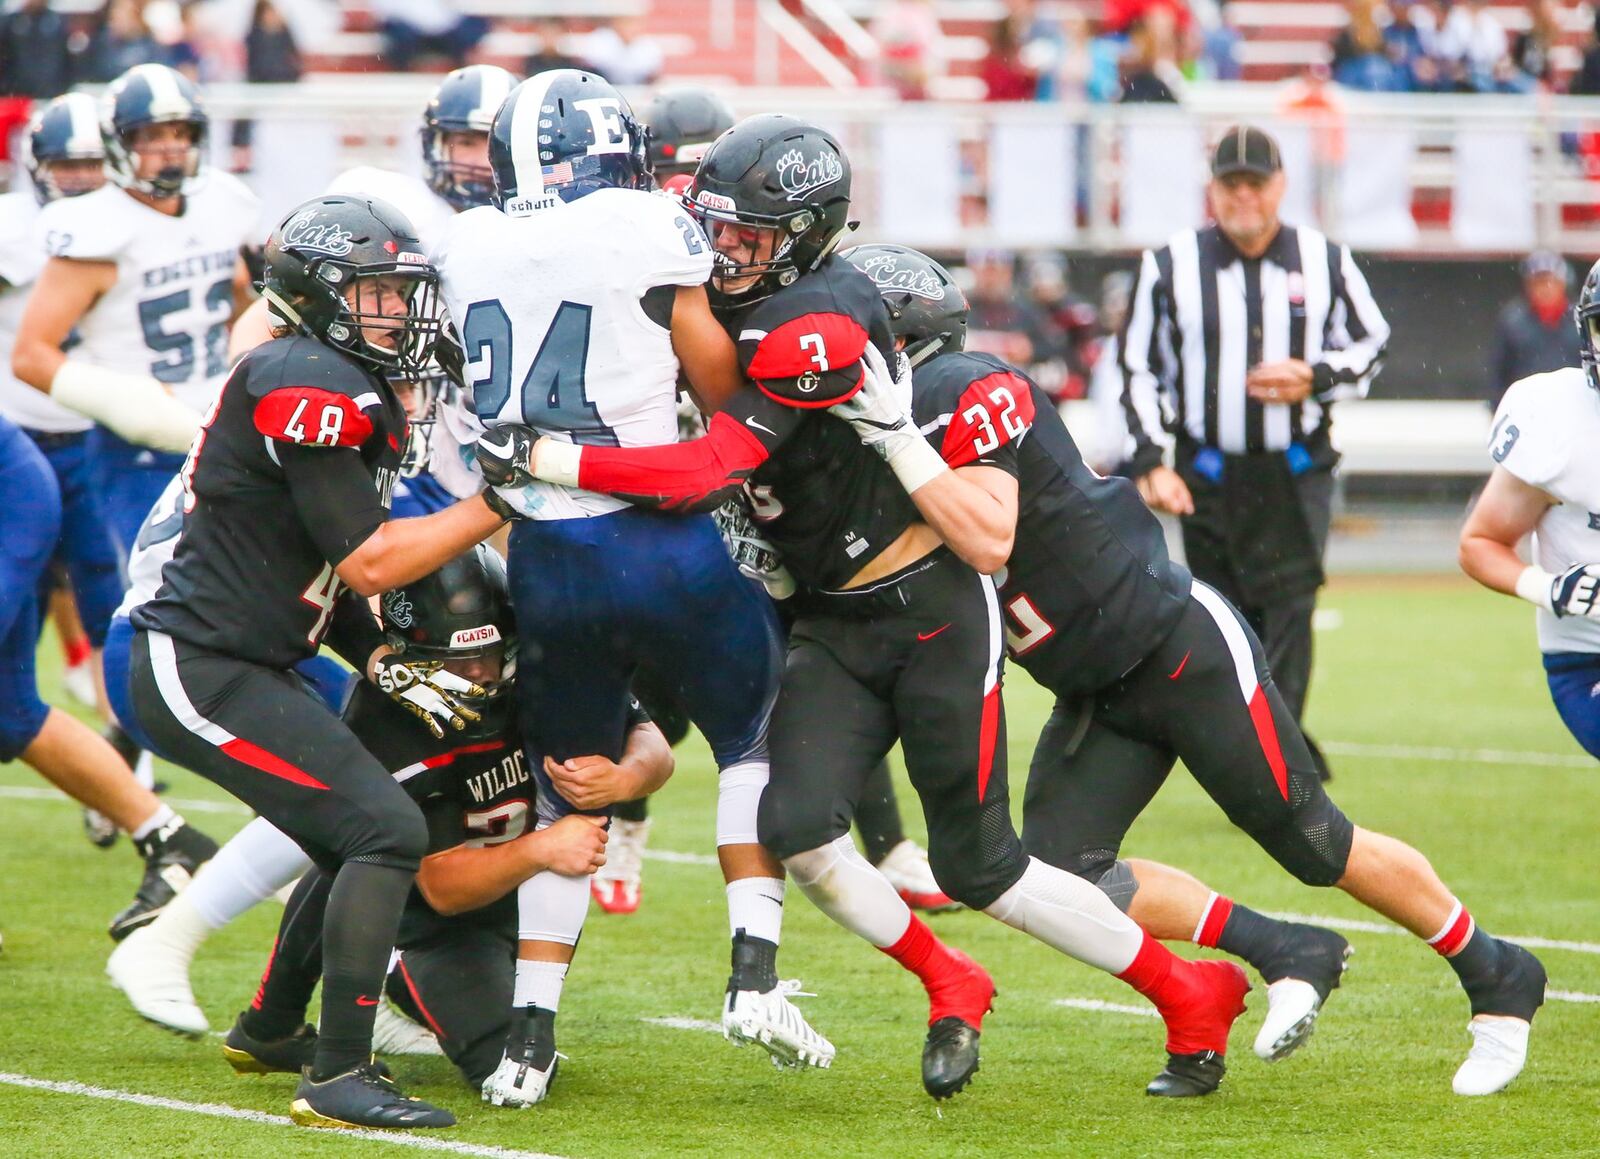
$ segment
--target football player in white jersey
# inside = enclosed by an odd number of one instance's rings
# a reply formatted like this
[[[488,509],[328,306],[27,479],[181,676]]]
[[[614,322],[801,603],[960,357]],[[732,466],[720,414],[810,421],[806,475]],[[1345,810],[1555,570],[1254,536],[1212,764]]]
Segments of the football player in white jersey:
[[[497,205],[460,214],[434,254],[446,303],[460,335],[478,416],[486,425],[523,424],[570,442],[633,446],[673,443],[677,440],[676,389],[680,371],[713,409],[742,384],[732,343],[710,312],[705,286],[712,266],[711,246],[678,200],[651,193],[645,139],[621,94],[595,74],[565,68],[541,73],[517,87],[495,118],[490,144]],[[739,574],[709,516],[666,518],[610,497],[542,482],[502,493],[525,516],[510,532],[510,583],[524,648],[539,660],[519,673],[516,692],[523,733],[537,777],[540,825],[575,811],[601,814],[639,794],[615,784],[571,800],[557,792],[543,766],[596,752],[616,760],[625,736],[630,681],[640,668],[665,680],[707,739],[720,768],[717,831],[733,936],[733,971],[724,1008],[724,1031],[736,1041],[758,1041],[780,1064],[827,1066],[835,1052],[788,1000],[774,973],[785,883],[780,865],[756,840],[756,810],[768,773],[766,729],[781,664],[775,617],[763,589]],[[588,880],[544,872],[519,886],[520,939],[513,1028],[502,1065],[482,1088],[492,1103],[526,1106],[544,1098],[555,1063],[554,1015],[590,897]]]
[[[106,965],[108,973],[141,1016],[182,1034],[202,1034],[210,1027],[192,992],[189,966],[208,935],[293,881],[305,869],[304,853],[277,829],[259,819],[236,834],[182,905],[168,906],[159,920],[119,946]],[[336,176],[326,192],[378,197],[399,208],[416,227],[423,250],[430,253],[456,212],[488,203],[493,190],[487,142],[493,116],[517,79],[497,66],[477,65],[452,71],[439,83],[423,115],[420,137],[427,179],[369,166],[358,166]],[[450,385],[423,383],[407,393],[397,384],[410,417],[408,441],[393,496],[391,517],[428,514],[477,493],[482,485],[465,456],[479,432],[475,419],[450,396]],[[131,632],[125,614],[154,596],[162,566],[170,557],[182,518],[164,519],[173,509],[159,500],[148,512],[129,569],[133,586],[111,631],[109,671],[125,673]],[[258,298],[236,321],[229,345],[230,362],[270,339],[273,325],[268,301]],[[326,657],[315,657],[296,668],[337,712],[345,670]],[[379,1045],[404,1033],[387,1005],[379,1012]]]
[[[1590,754],[1600,758],[1600,701],[1592,693],[1600,681],[1600,454],[1600,277],[1600,262],[1589,271],[1574,311],[1580,333],[1582,365],[1530,376],[1513,384],[1502,398],[1492,428],[1488,447],[1495,469],[1460,534],[1460,562],[1465,573],[1493,590],[1523,598],[1536,606],[1537,638],[1554,703],[1569,731]],[[1531,532],[1533,563],[1526,566],[1516,552],[1517,544]]]
[[[150,64],[132,68],[109,85],[100,110],[110,183],[82,197],[53,202],[41,212],[38,227],[50,255],[26,307],[11,360],[16,377],[102,425],[98,451],[111,527],[125,556],[145,515],[166,485],[227,374],[228,327],[250,294],[250,279],[240,253],[259,216],[256,197],[231,175],[205,170],[208,121],[192,82],[168,67]],[[68,355],[61,349],[74,331],[79,339]]]

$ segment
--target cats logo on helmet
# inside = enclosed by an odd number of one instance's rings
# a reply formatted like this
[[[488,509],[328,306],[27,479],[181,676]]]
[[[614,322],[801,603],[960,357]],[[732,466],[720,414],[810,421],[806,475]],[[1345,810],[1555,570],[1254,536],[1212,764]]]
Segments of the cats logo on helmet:
[[[353,235],[335,220],[319,220],[318,207],[312,206],[292,216],[282,227],[282,244],[337,257],[349,256],[353,249]]]
[[[809,158],[798,148],[787,152],[778,158],[775,167],[776,176],[789,201],[801,201],[808,193],[835,183],[842,179],[844,171],[837,154],[830,151],[820,152]]]
[[[382,598],[382,608],[384,617],[399,628],[411,628],[413,621],[413,609],[403,590],[396,590],[384,594]]]
[[[855,264],[870,277],[876,286],[884,293],[895,292],[907,293],[933,301],[942,301],[946,292],[945,287],[933,273],[925,268],[904,268],[896,255],[887,253],[874,254]]]

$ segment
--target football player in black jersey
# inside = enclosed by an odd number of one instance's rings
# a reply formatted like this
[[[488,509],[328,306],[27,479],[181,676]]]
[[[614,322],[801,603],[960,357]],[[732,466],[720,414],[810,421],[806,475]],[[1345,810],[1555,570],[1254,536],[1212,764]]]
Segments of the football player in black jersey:
[[[497,474],[528,467],[541,478],[675,510],[713,507],[744,484],[754,516],[801,586],[786,670],[772,724],[772,776],[760,805],[760,836],[819,908],[917,974],[930,993],[930,1028],[923,1055],[923,1086],[937,1099],[959,1092],[978,1067],[978,1034],[995,986],[979,965],[940,942],[855,848],[848,831],[864,778],[898,738],[925,810],[934,876],[950,896],[1127,981],[1153,1000],[1168,1023],[1171,1054],[1221,1053],[1248,984],[1236,965],[1178,960],[1084,881],[1026,855],[1010,821],[1000,686],[1002,638],[992,573],[1010,555],[1017,503],[1016,446],[984,439],[985,424],[1025,431],[1031,399],[985,400],[981,419],[967,419],[948,466],[911,425],[886,366],[896,355],[887,312],[872,280],[831,253],[849,226],[849,162],[831,134],[793,118],[770,115],[747,119],[717,139],[695,173],[692,209],[705,224],[719,258],[710,283],[750,381],[713,416],[705,439],[656,448],[581,447],[527,439],[509,453],[480,442],[479,465],[498,455]],[[751,964],[775,978],[771,960]]]
[[[899,344],[914,368],[913,420],[947,459],[996,393],[1032,399],[1035,423],[1017,448],[1021,497],[1016,539],[1000,590],[1011,657],[1059,699],[1033,757],[1025,803],[1024,843],[1033,854],[1095,882],[1154,937],[1219,947],[1252,963],[1268,984],[1269,1011],[1254,1048],[1267,1062],[1283,1058],[1305,1041],[1350,952],[1347,941],[1330,930],[1272,919],[1218,895],[1187,873],[1146,860],[1116,860],[1124,835],[1180,759],[1226,815],[1294,876],[1308,885],[1337,887],[1431,944],[1457,971],[1477,1021],[1496,1019],[1526,1046],[1526,1028],[1543,997],[1545,974],[1534,955],[1479,930],[1421,853],[1392,838],[1353,825],[1327,796],[1302,733],[1281,699],[1249,623],[1224,598],[1169,559],[1162,530],[1127,479],[1101,477],[1086,466],[1060,417],[1028,377],[995,357],[963,352],[968,305],[943,268],[920,252],[875,244],[841,255],[873,278],[884,295]],[[1220,1060],[1192,1059],[1165,1075],[1166,1094],[1203,1094],[1221,1080]],[[1477,1047],[1457,1079],[1457,1090],[1506,1071]],[[983,427],[982,443],[1010,443],[1016,433],[999,424]]]
[[[183,471],[187,520],[156,598],[134,610],[130,691],[138,722],[165,753],[231,792],[294,839],[333,879],[328,905],[322,1033],[291,1110],[301,1125],[444,1126],[455,1122],[449,1113],[404,1097],[369,1063],[373,1017],[399,915],[426,844],[426,828],[416,807],[356,738],[288,670],[324,642],[439,732],[473,715],[450,699],[475,687],[426,663],[406,663],[385,646],[365,599],[426,574],[494,531],[508,516],[481,495],[426,517],[387,522],[387,508],[405,434],[403,411],[385,375],[419,371],[439,328],[435,309],[437,276],[403,214],[374,198],[328,196],[297,206],[268,239],[263,290],[281,324],[281,334],[239,361],[190,449]]]
[[[390,1000],[436,1034],[442,1048],[472,1086],[480,1089],[508,1051],[508,1038],[535,1038],[526,1065],[540,1073],[539,1094],[546,1094],[556,1071],[554,1009],[540,1009],[538,1028],[512,1025],[513,961],[517,954],[516,885],[543,869],[581,877],[605,862],[604,818],[574,813],[541,827],[534,808],[535,784],[526,763],[510,692],[518,655],[503,561],[481,544],[430,575],[384,594],[382,608],[385,637],[400,656],[434,662],[485,690],[470,702],[480,719],[444,738],[432,737],[368,682],[357,685],[342,719],[419,806],[428,826],[428,848],[403,915],[395,945],[403,952],[387,983]],[[316,868],[300,882],[285,914],[261,987],[228,1036],[223,1053],[241,1073],[296,1069],[314,1046],[316,1032],[305,1023],[306,1006],[321,972],[322,919],[332,879]],[[619,792],[654,791],[672,774],[673,757],[661,733],[634,704],[626,751],[618,765],[597,757],[546,767],[553,780],[576,798],[607,803]]]

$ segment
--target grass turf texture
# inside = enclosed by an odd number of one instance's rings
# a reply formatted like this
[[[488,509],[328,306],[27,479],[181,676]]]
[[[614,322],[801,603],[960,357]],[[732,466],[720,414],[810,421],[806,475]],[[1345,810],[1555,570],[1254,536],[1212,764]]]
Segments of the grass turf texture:
[[[592,916],[559,1019],[564,1062],[551,1102],[517,1113],[482,1105],[442,1058],[389,1060],[411,1092],[454,1109],[462,1125],[434,1137],[577,1157],[702,1153],[851,1155],[1086,1154],[1469,1155],[1595,1152],[1593,1044],[1600,1029],[1600,1005],[1549,1002],[1538,1017],[1528,1069],[1507,1093],[1485,1100],[1456,1099],[1448,1082],[1467,1048],[1467,1004],[1446,964],[1412,938],[1349,932],[1357,953],[1312,1042],[1293,1058],[1269,1068],[1249,1050],[1266,1002],[1259,985],[1233,1037],[1228,1078],[1218,1096],[1181,1104],[1146,1098],[1142,1087],[1163,1061],[1158,1021],[1054,1005],[1064,996],[1141,1005],[1128,988],[971,912],[932,918],[936,930],[986,963],[1001,987],[976,1083],[937,1114],[917,1079],[926,1005],[915,979],[832,925],[792,891],[779,969],[819,995],[798,1001],[840,1050],[831,1072],[776,1073],[755,1048],[735,1049],[711,1033],[647,1024],[646,1018],[716,1019],[728,961],[722,884],[714,867],[650,860],[637,916]],[[139,1020],[103,978],[107,918],[128,899],[138,875],[126,840],[102,853],[81,838],[76,810],[54,800],[5,799],[1,840],[0,1071],[286,1115],[291,1077],[234,1078],[215,1040],[187,1042]],[[1340,612],[1340,626],[1320,633],[1311,725],[1333,751],[1345,745],[1409,745],[1581,755],[1548,703],[1527,608],[1453,580],[1350,580],[1328,590],[1322,607]],[[1365,757],[1335,754],[1334,796],[1356,821],[1417,843],[1490,931],[1597,941],[1592,856],[1600,789],[1593,768]],[[402,1155],[399,1146],[0,1085],[0,1154],[37,1156],[247,1154]],[[1300,887],[1223,819],[1180,770],[1131,834],[1125,852],[1169,861],[1255,908],[1372,919],[1342,894]],[[251,996],[282,908],[269,902],[211,940],[194,966],[195,991],[218,1031]],[[711,761],[697,739],[681,750],[677,777],[656,801],[652,849],[711,853],[714,788]],[[1007,679],[1013,792],[1017,802],[1048,699],[1017,669]],[[1600,955],[1542,950],[1554,989],[1600,993]],[[219,791],[187,773],[164,768],[174,798],[227,801]],[[188,817],[221,839],[245,817],[189,810]],[[0,786],[38,786],[27,768],[0,768]],[[57,688],[56,649],[46,641],[44,687]],[[909,830],[921,831],[914,798],[901,783]]]

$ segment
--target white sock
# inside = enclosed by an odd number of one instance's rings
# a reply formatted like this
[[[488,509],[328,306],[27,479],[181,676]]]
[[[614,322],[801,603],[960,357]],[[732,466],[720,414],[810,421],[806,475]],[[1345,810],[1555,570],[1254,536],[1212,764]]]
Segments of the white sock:
[[[892,884],[861,855],[850,835],[846,834],[827,845],[786,859],[785,866],[797,885],[816,906],[836,922],[881,949],[895,944],[906,933],[912,918],[911,911]]]
[[[1087,881],[1030,857],[1023,877],[983,912],[1074,958],[1112,974],[1121,974],[1131,965],[1143,942],[1143,931],[1098,888]]]
[[[140,841],[170,822],[178,816],[170,807],[164,804],[159,804],[157,810],[142,823],[130,832],[130,837],[135,841]]]
[[[558,1010],[560,997],[569,967],[569,963],[561,963],[518,959],[516,963],[513,1006],[518,1007],[533,1006],[552,1011]]]
[[[519,940],[553,942],[568,945],[575,945],[581,933],[589,906],[589,876],[566,876],[546,870],[536,874],[519,885],[517,891]]]
[[[135,762],[132,770],[135,780],[143,787],[150,790],[154,785],[154,778],[153,755],[147,750],[142,750]]]
[[[763,939],[777,945],[780,941],[786,883],[779,878],[753,877],[728,882],[725,887],[731,935],[743,929],[748,936]]]
[[[142,936],[148,941],[159,941],[164,949],[180,957],[185,965],[191,961],[200,946],[215,929],[195,908],[186,889],[178,894],[146,929]],[[199,873],[205,873],[208,867],[203,866]]]
[[[311,863],[299,847],[266,819],[257,817],[226,842],[182,894],[193,906],[198,916],[213,929],[220,928],[273,894],[306,871]]]

